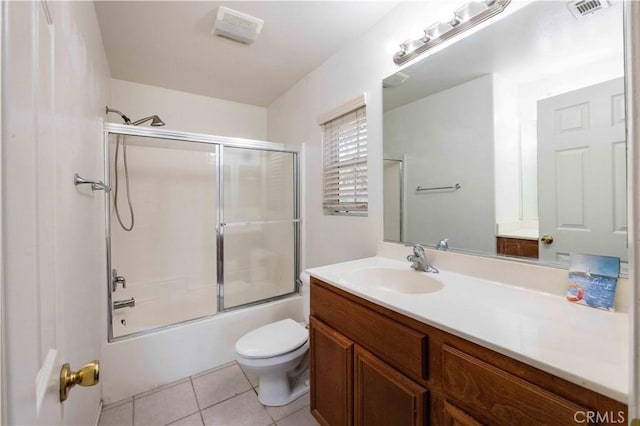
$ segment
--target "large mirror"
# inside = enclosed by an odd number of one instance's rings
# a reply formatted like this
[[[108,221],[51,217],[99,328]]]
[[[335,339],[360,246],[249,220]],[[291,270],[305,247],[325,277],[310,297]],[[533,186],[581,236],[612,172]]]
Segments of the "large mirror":
[[[384,236],[387,241],[417,242],[432,246],[447,238],[449,248],[483,254],[539,259],[541,263],[566,266],[570,252],[616,256],[627,262],[625,109],[624,105],[623,16],[621,2],[602,2],[605,7],[583,16],[571,12],[572,2],[541,1],[525,5],[512,3],[500,17],[477,31],[440,49],[383,81],[384,117]]]

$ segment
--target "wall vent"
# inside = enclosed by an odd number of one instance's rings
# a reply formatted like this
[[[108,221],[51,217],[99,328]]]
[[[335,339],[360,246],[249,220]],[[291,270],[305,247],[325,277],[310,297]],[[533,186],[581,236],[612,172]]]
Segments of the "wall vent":
[[[568,3],[568,7],[574,17],[578,18],[592,14],[598,11],[609,7],[609,4],[607,0],[579,0]]]
[[[246,44],[251,44],[256,40],[263,26],[264,20],[248,15],[226,7],[220,6],[217,11],[216,18],[211,33],[213,35],[226,38]]]
[[[383,80],[383,88],[394,88],[399,86],[405,82],[409,77],[410,76],[406,74],[401,72],[396,72],[396,73],[388,77]]]

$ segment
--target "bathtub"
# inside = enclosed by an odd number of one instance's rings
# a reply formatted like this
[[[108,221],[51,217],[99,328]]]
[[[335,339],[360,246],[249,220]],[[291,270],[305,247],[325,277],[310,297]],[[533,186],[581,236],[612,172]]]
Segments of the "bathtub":
[[[104,404],[109,404],[162,385],[232,361],[236,359],[234,346],[237,339],[252,329],[271,322],[287,318],[291,318],[297,321],[302,321],[302,297],[296,295],[275,301],[228,312],[218,313],[209,317],[126,339],[109,343],[105,335],[102,351],[101,367],[102,397]],[[132,308],[129,313],[122,314],[127,320],[127,327],[143,327],[145,315],[135,316]],[[157,306],[147,309],[161,309]]]

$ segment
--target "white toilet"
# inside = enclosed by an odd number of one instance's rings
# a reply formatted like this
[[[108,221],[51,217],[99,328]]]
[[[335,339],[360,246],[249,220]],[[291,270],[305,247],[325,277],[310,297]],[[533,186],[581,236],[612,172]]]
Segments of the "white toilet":
[[[240,338],[236,343],[235,348],[238,355],[237,361],[246,371],[259,376],[258,400],[265,406],[281,406],[289,403],[309,391],[308,368],[308,331],[306,326],[309,316],[309,275],[304,272],[301,276],[301,293],[303,300],[303,310],[305,322],[299,323],[291,319],[287,319],[268,324],[251,331]]]

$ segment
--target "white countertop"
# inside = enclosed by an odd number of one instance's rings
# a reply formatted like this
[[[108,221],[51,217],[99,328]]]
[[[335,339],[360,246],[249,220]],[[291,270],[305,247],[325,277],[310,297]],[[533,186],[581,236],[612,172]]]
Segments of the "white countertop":
[[[629,382],[629,320],[627,314],[599,310],[566,302],[564,297],[441,270],[439,274],[429,274],[444,283],[444,288],[438,292],[423,294],[405,294],[372,288],[349,280],[349,274],[354,270],[368,268],[389,268],[407,270],[409,263],[381,257],[372,257],[359,260],[309,269],[311,275],[348,292],[427,324],[503,354],[624,403],[628,402]]]
[[[522,228],[522,229],[500,232],[496,234],[497,237],[514,238],[519,239],[534,240],[538,240],[538,229],[530,229]]]

